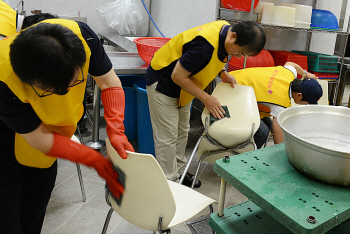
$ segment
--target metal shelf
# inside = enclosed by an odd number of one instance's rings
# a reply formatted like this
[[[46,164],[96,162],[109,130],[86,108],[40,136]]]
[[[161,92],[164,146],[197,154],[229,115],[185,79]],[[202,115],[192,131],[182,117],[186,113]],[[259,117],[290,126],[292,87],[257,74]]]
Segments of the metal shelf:
[[[307,50],[311,49],[310,48],[310,44],[311,38],[312,33],[319,33],[334,34],[339,35],[342,39],[341,44],[345,47],[339,50],[339,55],[340,60],[337,62],[341,63],[338,80],[328,80],[328,82],[331,86],[330,98],[329,100],[332,105],[339,105],[339,101],[342,97],[342,93],[344,88],[343,85],[345,77],[345,73],[343,72],[345,51],[349,34],[350,34],[350,16],[349,18],[348,25],[346,31],[327,30],[317,29],[311,29],[290,27],[262,24],[260,23],[261,27],[266,28],[287,30],[294,31],[305,32],[309,35],[306,43],[308,44]],[[256,21],[256,13],[253,12],[254,0],[252,0],[250,12],[241,12],[224,8],[222,8],[220,4],[221,0],[217,0],[217,8],[216,16],[217,20],[224,20],[231,24],[235,24],[240,22],[249,20]],[[340,17],[342,20],[345,16],[345,10],[343,10],[347,8],[347,1],[342,0],[342,11]],[[317,0],[313,0],[312,6],[315,10],[316,6]],[[339,22],[339,27],[343,29],[343,20]]]
[[[281,29],[285,30],[300,31],[304,32],[323,33],[337,34],[344,35],[348,35],[349,33],[347,32],[331,30],[312,29],[300,28],[290,27],[280,26],[274,25],[260,24],[263,28]],[[222,17],[218,17],[217,20],[224,20],[230,23],[231,24],[235,24],[243,21],[239,20],[236,20]]]

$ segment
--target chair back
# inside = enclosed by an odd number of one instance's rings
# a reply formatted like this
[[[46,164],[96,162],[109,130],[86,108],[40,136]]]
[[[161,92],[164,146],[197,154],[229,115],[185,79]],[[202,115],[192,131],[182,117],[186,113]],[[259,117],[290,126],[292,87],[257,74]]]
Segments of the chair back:
[[[260,117],[254,90],[253,87],[236,84],[234,89],[229,83],[219,83],[211,95],[217,98],[222,106],[227,106],[231,118],[226,117],[215,122],[208,126],[208,135],[224,147],[230,148],[239,145],[248,141],[251,135],[253,123],[254,125],[254,134],[260,126]],[[202,114],[202,120],[204,127],[206,118],[210,119],[210,113],[205,107]]]
[[[114,210],[123,218],[127,221],[141,228],[152,231],[158,231],[158,225],[159,217],[163,215],[162,225],[162,229],[166,229],[175,215],[176,207],[175,201],[167,180],[162,170],[152,154],[144,154],[127,151],[127,159],[122,159],[113,147],[108,139],[106,139],[107,156],[113,163],[117,167],[125,173],[125,189],[122,201],[119,207],[110,194],[109,199]]]

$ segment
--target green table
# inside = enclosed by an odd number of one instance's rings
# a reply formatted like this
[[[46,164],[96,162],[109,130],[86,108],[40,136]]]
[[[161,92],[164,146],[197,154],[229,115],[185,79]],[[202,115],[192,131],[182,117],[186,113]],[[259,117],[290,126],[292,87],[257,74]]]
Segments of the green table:
[[[334,186],[317,181],[306,176],[297,171],[289,162],[285,150],[284,143],[230,157],[230,161],[217,160],[214,167],[214,171],[222,178],[218,215],[218,219],[225,218],[223,207],[223,203],[225,196],[226,181],[245,195],[249,200],[253,202],[276,221],[294,233],[324,233],[341,223],[350,218],[350,188]],[[212,216],[210,221],[213,228],[215,221]]]

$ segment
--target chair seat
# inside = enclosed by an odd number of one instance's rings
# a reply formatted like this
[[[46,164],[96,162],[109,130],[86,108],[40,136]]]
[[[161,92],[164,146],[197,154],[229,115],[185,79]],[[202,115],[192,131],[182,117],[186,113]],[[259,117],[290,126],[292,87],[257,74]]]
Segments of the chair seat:
[[[229,83],[219,83],[213,91],[212,96],[216,97],[220,102],[222,106],[227,106],[231,118],[226,117],[211,124],[208,128],[208,135],[224,147],[229,148],[239,145],[249,140],[252,132],[252,127],[255,123],[254,134],[260,125],[260,118],[255,95],[254,90],[252,87],[236,84],[234,89]],[[206,118],[210,119],[210,113],[205,107],[202,114],[202,120],[204,127],[205,125]]]
[[[215,200],[208,197],[190,188],[175,182],[168,180],[169,185],[171,190],[173,194],[176,205],[176,211],[174,216],[172,220],[168,226],[170,228],[186,221],[190,219],[201,211],[202,211],[204,207],[208,207],[211,204],[215,202]]]

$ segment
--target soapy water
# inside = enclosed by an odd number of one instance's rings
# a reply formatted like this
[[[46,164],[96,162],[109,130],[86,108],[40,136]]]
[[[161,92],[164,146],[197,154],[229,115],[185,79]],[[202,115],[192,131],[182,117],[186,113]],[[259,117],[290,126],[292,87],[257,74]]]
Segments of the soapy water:
[[[325,148],[336,151],[349,152],[350,154],[350,135],[346,135],[341,133],[331,132],[315,132],[311,133],[304,133],[300,135],[299,136],[299,137],[312,143]]]

